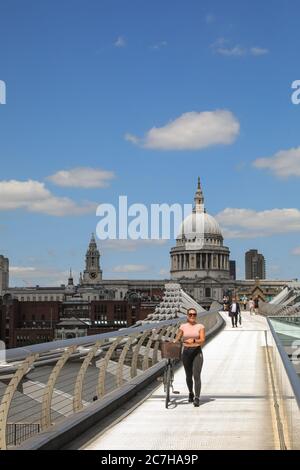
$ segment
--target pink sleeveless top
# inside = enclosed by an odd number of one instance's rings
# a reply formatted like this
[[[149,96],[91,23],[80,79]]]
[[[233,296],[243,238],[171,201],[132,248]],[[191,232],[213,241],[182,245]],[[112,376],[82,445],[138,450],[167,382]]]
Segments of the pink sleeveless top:
[[[192,339],[197,339],[199,338],[200,330],[204,328],[204,325],[197,323],[193,325],[192,326],[189,322],[185,323],[180,326],[180,330],[183,331],[183,340]]]

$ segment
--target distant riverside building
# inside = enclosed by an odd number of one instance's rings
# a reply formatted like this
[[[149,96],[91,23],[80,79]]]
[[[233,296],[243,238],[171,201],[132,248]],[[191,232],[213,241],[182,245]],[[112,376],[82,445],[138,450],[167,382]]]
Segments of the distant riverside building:
[[[2,292],[6,291],[8,289],[9,283],[9,262],[8,258],[7,258],[2,255],[0,255],[0,295],[2,295]]]
[[[230,273],[230,279],[235,280],[236,280],[236,261],[232,260],[229,261]]]
[[[7,348],[21,347],[32,344],[46,342],[61,339],[70,339],[112,331],[131,326],[137,322],[146,318],[156,307],[152,303],[143,301],[141,296],[137,296],[134,300],[127,298],[121,301],[117,300],[84,300],[78,296],[61,301],[20,301],[7,294],[0,304],[0,340],[4,341]]]
[[[60,339],[66,339],[112,331],[131,326],[138,321],[143,320],[152,312],[162,299],[165,280],[103,280],[100,265],[100,255],[94,235],[92,235],[86,255],[85,262],[85,269],[77,284],[74,281],[71,269],[67,284],[51,287],[42,287],[38,285],[30,287],[9,287],[8,280],[8,259],[0,255],[0,340],[4,341],[7,348],[18,347]]]
[[[258,254],[258,250],[252,249],[245,253],[245,278],[248,279],[266,279],[266,270],[265,259],[263,255],[259,253]]]

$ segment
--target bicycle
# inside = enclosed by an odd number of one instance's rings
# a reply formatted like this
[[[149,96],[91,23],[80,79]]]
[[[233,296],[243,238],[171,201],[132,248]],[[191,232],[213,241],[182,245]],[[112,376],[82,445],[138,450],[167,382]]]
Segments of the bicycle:
[[[180,392],[174,390],[173,382],[174,380],[174,367],[175,361],[180,359],[181,355],[181,344],[179,343],[166,342],[162,342],[161,349],[162,353],[162,357],[167,360],[165,368],[163,377],[164,391],[166,395],[165,400],[165,407],[168,408],[170,401],[170,391],[171,389],[173,394],[180,394]]]

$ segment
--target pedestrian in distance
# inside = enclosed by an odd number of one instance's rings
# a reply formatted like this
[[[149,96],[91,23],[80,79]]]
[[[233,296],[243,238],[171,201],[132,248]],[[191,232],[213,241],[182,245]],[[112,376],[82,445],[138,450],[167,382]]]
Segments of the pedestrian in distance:
[[[229,311],[229,307],[230,303],[229,298],[228,296],[224,295],[223,300],[223,311],[227,311],[227,312]]]
[[[249,301],[249,307],[250,315],[254,315],[255,314],[254,309],[254,299],[253,301],[252,296]]]
[[[255,314],[258,314],[259,308],[259,299],[257,295],[254,300],[254,306]]]
[[[239,326],[237,325],[238,321],[238,317],[240,314],[240,306],[235,297],[234,297],[230,306],[229,312],[230,318],[231,316],[232,326],[233,328]]]

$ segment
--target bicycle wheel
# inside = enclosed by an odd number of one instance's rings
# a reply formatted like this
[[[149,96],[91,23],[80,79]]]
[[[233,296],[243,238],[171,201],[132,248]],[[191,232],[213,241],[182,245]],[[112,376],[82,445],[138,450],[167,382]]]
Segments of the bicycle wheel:
[[[165,391],[166,395],[165,402],[165,406],[167,409],[170,401],[170,396],[171,378],[171,364],[168,364],[166,368],[165,375]]]

